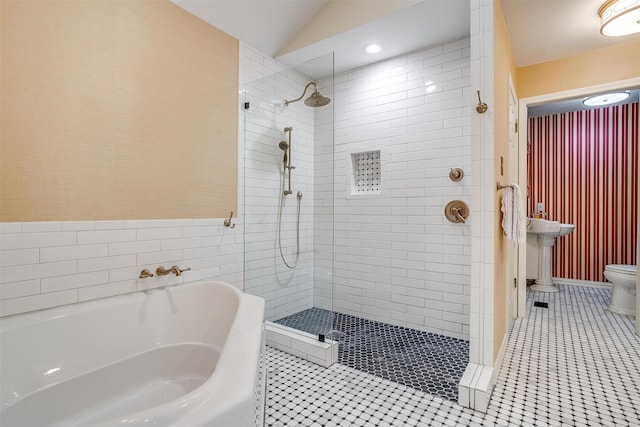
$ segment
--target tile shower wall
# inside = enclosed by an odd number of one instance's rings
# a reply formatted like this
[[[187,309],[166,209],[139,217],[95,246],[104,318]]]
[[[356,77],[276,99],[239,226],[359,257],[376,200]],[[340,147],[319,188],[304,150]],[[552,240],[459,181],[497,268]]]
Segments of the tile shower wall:
[[[240,99],[249,103],[244,116],[245,137],[244,144],[244,215],[246,227],[245,244],[245,290],[249,293],[264,297],[266,301],[265,319],[274,320],[313,306],[313,274],[314,144],[314,111],[304,105],[302,101],[283,107],[283,99],[296,99],[310,80],[280,64],[251,47],[244,45],[242,58],[243,92]],[[297,191],[302,191],[300,218],[300,255],[296,269],[288,269],[281,259],[278,244],[278,211],[282,189],[283,151],[278,147],[279,141],[288,139],[284,127],[292,127],[292,165],[296,167],[291,172],[293,194],[286,196],[282,216],[282,243],[283,253],[289,264],[295,263]]]
[[[225,281],[242,289],[242,225],[238,223],[233,230],[223,226],[223,219],[103,221],[0,223],[0,315],[4,316],[169,285],[205,279]],[[139,279],[140,271],[146,268],[153,272],[158,266],[170,267],[175,264],[191,270],[178,277],[168,276]]]
[[[444,219],[444,207],[450,200],[461,199],[469,203],[471,199],[471,179],[470,43],[468,38],[398,57],[340,75],[335,78],[335,156],[334,193],[323,191],[316,204],[335,196],[335,310],[360,317],[461,338],[469,339],[470,229],[471,218],[464,224],[453,224]],[[380,150],[379,190],[379,194],[352,194],[352,154]],[[323,144],[328,118],[316,114],[317,142]],[[316,156],[316,171],[328,170],[328,162],[334,161],[326,149],[322,156]],[[447,175],[452,167],[462,167],[466,175],[461,182],[452,182]],[[318,176],[316,181],[319,186],[331,184],[327,177]]]

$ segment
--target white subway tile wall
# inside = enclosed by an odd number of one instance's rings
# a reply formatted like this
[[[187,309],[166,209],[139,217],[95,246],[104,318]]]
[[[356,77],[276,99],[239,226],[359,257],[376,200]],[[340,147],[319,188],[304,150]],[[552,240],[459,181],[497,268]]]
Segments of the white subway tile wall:
[[[460,199],[471,205],[471,183],[475,176],[471,168],[470,39],[463,39],[385,61],[336,76],[334,92],[335,110],[335,152],[316,148],[316,205],[335,203],[335,266],[334,309],[339,312],[393,324],[465,339],[469,339],[469,304],[471,261],[471,216],[466,224],[450,224],[443,215],[444,206],[451,200]],[[380,150],[380,194],[351,195],[351,154],[374,150]],[[326,133],[331,133],[329,111],[316,113],[316,143],[328,145]],[[452,167],[462,167],[466,175],[461,182],[453,182],[447,177]],[[332,164],[336,167],[333,176],[329,176]],[[333,191],[329,191],[333,179]]]
[[[493,107],[494,103],[493,36],[493,22],[494,0],[471,0],[470,5],[470,23],[472,86],[475,90],[481,90],[482,100],[490,106],[486,114],[472,114],[472,169],[481,173],[477,173],[473,182],[472,201],[470,208],[470,218],[475,218],[472,227],[473,250],[471,256],[471,264],[473,273],[471,277],[471,300],[470,315],[474,328],[470,336],[470,363],[489,368],[495,365],[495,348],[493,328],[485,327],[494,323],[493,291],[494,287],[494,244],[495,204],[494,199],[496,195],[494,171],[494,132]],[[482,392],[476,388],[476,394]]]
[[[242,223],[232,230],[223,226],[223,219],[180,219],[174,220],[7,223],[0,224],[0,317],[99,298],[204,279],[226,281],[242,290],[243,266]],[[169,267],[174,264],[191,270],[178,277],[172,275],[139,279],[140,271],[145,268],[153,272],[159,266]]]
[[[314,228],[314,110],[304,105],[302,101],[283,107],[283,100],[298,98],[310,80],[250,47],[243,45],[241,105],[249,104],[244,116],[244,148],[244,215],[246,227],[245,246],[245,292],[266,298],[265,316],[266,320],[275,320],[313,306]],[[283,140],[289,142],[289,134],[284,131],[284,127],[291,127],[291,164],[296,167],[291,172],[291,189],[294,193],[286,196],[282,210],[281,231],[282,252],[289,265],[297,265],[295,269],[289,269],[281,259],[278,241],[278,219],[279,205],[283,188],[283,161],[284,151],[279,148],[279,142]],[[299,190],[304,195],[300,201],[299,256],[296,262],[296,221],[298,201],[296,195]]]

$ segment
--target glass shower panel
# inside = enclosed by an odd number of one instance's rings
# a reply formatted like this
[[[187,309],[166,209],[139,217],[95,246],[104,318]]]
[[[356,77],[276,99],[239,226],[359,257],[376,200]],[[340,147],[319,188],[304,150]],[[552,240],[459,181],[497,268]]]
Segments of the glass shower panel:
[[[313,334],[327,336],[333,328],[333,102],[333,55],[329,54],[289,69],[266,57],[264,66],[257,65],[251,74],[257,77],[244,82],[244,209],[245,243],[244,288],[246,292],[263,297],[266,302],[265,320]]]

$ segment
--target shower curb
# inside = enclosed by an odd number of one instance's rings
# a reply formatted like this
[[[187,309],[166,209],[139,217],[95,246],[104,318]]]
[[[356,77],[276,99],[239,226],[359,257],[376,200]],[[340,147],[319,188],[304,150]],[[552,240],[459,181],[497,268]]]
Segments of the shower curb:
[[[266,344],[284,352],[301,358],[324,367],[329,367],[338,361],[338,342],[331,340],[319,341],[317,336],[268,321],[265,322],[266,340]]]

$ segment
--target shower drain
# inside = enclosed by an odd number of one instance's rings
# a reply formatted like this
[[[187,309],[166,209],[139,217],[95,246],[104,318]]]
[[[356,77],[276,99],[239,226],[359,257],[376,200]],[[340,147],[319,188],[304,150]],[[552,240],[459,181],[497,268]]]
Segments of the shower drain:
[[[320,342],[324,342],[328,338],[334,340],[338,340],[338,339],[346,336],[346,333],[336,330],[332,330],[325,334],[318,334],[318,339]]]

